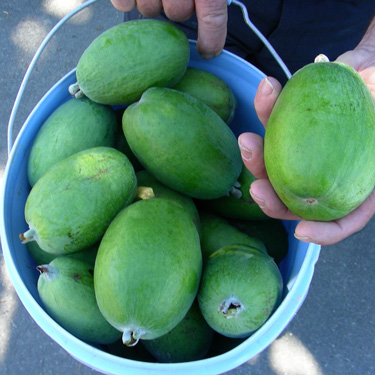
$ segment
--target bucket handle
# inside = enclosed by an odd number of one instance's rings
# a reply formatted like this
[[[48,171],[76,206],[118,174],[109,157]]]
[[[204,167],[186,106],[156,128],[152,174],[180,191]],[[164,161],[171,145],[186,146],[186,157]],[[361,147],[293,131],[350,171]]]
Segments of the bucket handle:
[[[285,64],[276,51],[267,39],[251,21],[249,17],[247,9],[245,5],[241,1],[233,0],[227,0],[227,6],[233,4],[240,7],[242,12],[243,16],[245,22],[250,28],[258,37],[269,51],[274,58],[285,74],[288,80],[291,78],[291,73]]]
[[[19,106],[22,97],[31,74],[37,61],[47,44],[50,40],[61,27],[72,17],[77,13],[99,0],[88,0],[76,8],[61,19],[51,30],[47,35],[39,47],[34,56],[28,68],[22,81],[13,106],[10,117],[8,125],[7,134],[7,142],[8,158],[10,154],[13,146],[13,131],[15,119]]]
[[[22,97],[31,74],[38,59],[49,41],[62,26],[73,16],[85,8],[100,0],[88,0],[76,8],[61,19],[52,29],[47,35],[36,52],[28,68],[22,81],[13,106],[8,124],[7,135],[7,144],[8,158],[10,154],[13,146],[13,131],[15,119],[19,106]],[[245,22],[263,43],[280,66],[286,75],[288,79],[292,76],[285,64],[272,46],[264,36],[250,20],[248,14],[246,6],[242,2],[235,0],[227,0],[227,5],[229,6],[233,4],[241,8]]]

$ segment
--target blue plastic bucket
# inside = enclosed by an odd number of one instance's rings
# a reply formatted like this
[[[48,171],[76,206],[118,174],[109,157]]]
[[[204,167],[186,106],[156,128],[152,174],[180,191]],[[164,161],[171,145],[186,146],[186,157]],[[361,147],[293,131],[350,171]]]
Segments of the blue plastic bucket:
[[[72,71],[51,88],[34,109],[27,119],[16,139],[8,160],[4,176],[1,194],[1,238],[5,262],[15,289],[20,299],[35,322],[57,343],[81,363],[104,374],[118,375],[127,374],[157,374],[169,372],[175,374],[219,374],[235,368],[247,361],[262,351],[276,339],[295,315],[305,299],[313,276],[314,266],[319,256],[320,246],[301,242],[295,239],[293,235],[296,222],[285,222],[289,234],[289,249],[287,257],[281,262],[280,266],[285,285],[284,297],[282,303],[265,324],[250,337],[233,349],[223,354],[193,362],[166,364],[136,361],[123,358],[107,353],[99,347],[95,347],[81,341],[59,326],[44,310],[37,292],[37,279],[39,275],[25,245],[21,243],[18,235],[28,229],[24,217],[24,207],[30,188],[27,177],[27,161],[31,146],[40,127],[47,118],[57,107],[70,98],[67,87],[75,81],[75,71]],[[254,108],[253,101],[258,84],[264,76],[258,69],[240,58],[226,51],[216,58],[207,61],[200,58],[196,51],[195,43],[191,41],[191,55],[190,66],[207,70],[221,78],[233,89],[238,101],[238,108],[231,126],[236,135],[246,131],[251,131],[263,135],[264,130],[257,118]]]

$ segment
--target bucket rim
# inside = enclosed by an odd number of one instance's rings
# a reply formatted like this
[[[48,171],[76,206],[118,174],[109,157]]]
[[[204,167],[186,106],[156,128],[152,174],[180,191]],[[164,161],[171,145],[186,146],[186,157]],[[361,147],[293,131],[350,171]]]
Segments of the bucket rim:
[[[309,243],[299,272],[287,294],[286,294],[278,307],[268,320],[253,334],[243,342],[225,353],[212,357],[190,362],[172,363],[165,363],[143,362],[120,357],[93,346],[78,339],[56,323],[36,301],[22,280],[12,256],[6,236],[5,214],[4,205],[10,169],[18,149],[20,141],[30,120],[46,98],[59,86],[74,75],[76,69],[73,69],[52,86],[33,109],[22,126],[17,136],[7,162],[1,185],[0,202],[1,217],[0,228],[0,236],[2,244],[4,260],[10,278],[20,300],[33,319],[42,330],[78,361],[92,368],[105,374],[120,375],[127,373],[135,374],[148,373],[175,372],[179,374],[189,374],[193,370],[198,370],[206,374],[219,374],[234,369],[261,352],[275,340],[297,313],[307,294],[313,276],[314,268],[320,254],[320,245]],[[224,49],[223,54],[228,56],[245,64],[261,79],[266,76],[259,69],[238,56]],[[192,49],[195,45],[196,41],[189,40]],[[108,369],[114,370],[108,373]],[[257,345],[253,345],[256,341]]]

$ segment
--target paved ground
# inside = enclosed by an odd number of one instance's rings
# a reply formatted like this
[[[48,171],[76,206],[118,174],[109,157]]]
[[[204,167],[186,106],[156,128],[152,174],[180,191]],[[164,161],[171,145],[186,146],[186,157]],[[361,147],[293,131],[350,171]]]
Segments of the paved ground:
[[[228,373],[232,375],[247,374],[278,375],[369,375],[375,373],[375,317],[373,312],[375,305],[375,238],[375,223],[373,219],[364,230],[339,244],[322,248],[308,297],[294,319],[276,341],[261,354],[247,363]],[[10,113],[20,84],[31,59],[44,37],[60,18],[82,1],[76,0],[65,1],[51,0],[2,0],[0,4],[0,27],[2,31],[0,41],[0,179],[3,174],[7,158],[6,147],[6,130]],[[36,324],[23,307],[14,291],[1,254],[0,259],[0,375],[55,375],[76,374],[89,375],[98,373],[76,361],[45,334]],[[16,120],[16,131],[20,128],[29,113],[45,92],[60,78],[74,68],[82,51],[99,33],[122,20],[122,14],[114,10],[108,0],[103,0],[73,18],[53,39],[43,54],[30,80]]]

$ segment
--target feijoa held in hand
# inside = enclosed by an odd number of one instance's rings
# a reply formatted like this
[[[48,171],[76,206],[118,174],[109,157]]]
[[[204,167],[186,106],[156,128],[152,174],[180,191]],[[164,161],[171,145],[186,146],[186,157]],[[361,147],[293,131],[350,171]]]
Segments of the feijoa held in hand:
[[[294,74],[282,90],[275,104],[266,128],[264,144],[264,157],[266,169],[271,183],[279,197],[292,212],[300,217],[308,220],[329,221],[345,216],[361,204],[375,187],[375,106],[373,96],[361,77],[354,69],[344,63],[330,62],[320,57],[317,62],[306,65]]]

